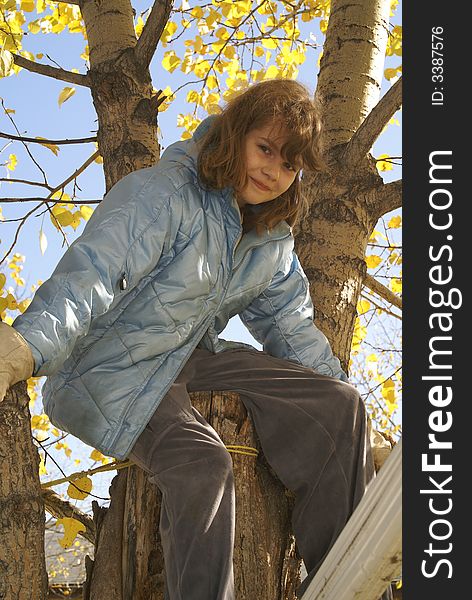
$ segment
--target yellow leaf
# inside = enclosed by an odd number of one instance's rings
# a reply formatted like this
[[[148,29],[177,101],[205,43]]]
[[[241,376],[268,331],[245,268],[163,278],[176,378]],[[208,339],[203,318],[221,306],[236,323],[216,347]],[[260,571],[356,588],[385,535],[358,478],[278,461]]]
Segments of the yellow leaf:
[[[22,300],[22,301],[18,303],[18,308],[19,308],[21,313],[24,313],[25,311],[31,303],[31,300]]]
[[[93,208],[87,205],[82,205],[80,208],[80,212],[84,220],[88,221],[93,213]]]
[[[401,216],[394,216],[389,220],[388,225],[389,228],[397,228],[401,227],[401,224],[402,220]]]
[[[193,69],[194,72],[197,77],[203,77],[207,74],[211,67],[209,62],[205,60],[201,61],[200,61],[196,64],[195,65]]]
[[[367,333],[367,328],[361,325],[359,317],[356,317],[353,335],[351,349],[351,354],[355,354],[359,352],[362,340],[366,337]]]
[[[230,37],[230,33],[228,31],[225,27],[220,27],[215,33],[214,35],[219,39],[222,40],[226,40]]]
[[[15,154],[10,154],[9,156],[9,160],[10,162],[6,165],[8,169],[12,171],[15,170],[17,163],[17,158]]]
[[[273,49],[277,48],[277,44],[275,40],[269,38],[267,39],[262,39],[261,44],[262,42],[262,46],[268,49]]]
[[[59,95],[58,102],[59,107],[66,101],[75,94],[75,88],[67,87],[65,87],[60,93]]]
[[[395,68],[386,68],[384,71],[384,75],[387,80],[390,80],[397,76],[397,69]]]
[[[4,273],[0,273],[0,290],[3,289],[4,286],[6,282],[6,277]]]
[[[75,480],[69,484],[67,492],[70,498],[81,500],[87,497],[93,486],[92,480],[87,476],[85,476]]]
[[[204,15],[203,10],[202,8],[197,6],[191,10],[191,14],[193,18],[199,19]]]
[[[134,27],[136,36],[138,39],[141,35],[144,27],[144,21],[142,17],[143,16],[139,16]]]
[[[191,90],[187,93],[186,100],[189,103],[198,103],[200,99],[200,96],[198,92],[194,90]]]
[[[369,269],[375,268],[382,262],[382,258],[380,256],[376,255],[370,255],[365,257],[365,261]]]
[[[39,415],[33,415],[31,418],[31,425],[32,429],[44,431],[48,431],[50,428],[50,423],[49,419],[47,415],[43,413]]]
[[[388,240],[385,235],[380,232],[377,230],[373,230],[373,231],[369,239],[370,244],[371,243],[375,243],[377,241],[377,237],[379,237],[388,242]]]
[[[38,34],[41,30],[41,21],[42,20],[38,19],[28,23],[28,30],[33,34]]]
[[[386,158],[390,158],[388,154],[383,154],[378,157],[377,162],[377,168],[381,171],[386,171],[391,170],[393,169],[393,165],[390,161],[382,160],[382,159]]]
[[[275,65],[271,65],[266,71],[264,75],[264,79],[274,79],[281,76],[279,75],[281,74],[279,70]]]
[[[68,28],[70,33],[84,33],[84,29],[81,21],[79,20],[73,20],[68,23]],[[73,72],[79,72],[76,70],[72,69]]]
[[[104,464],[106,464],[110,462],[110,458],[106,457],[99,451],[95,449],[90,453],[90,458],[95,461],[99,461],[103,463]]]
[[[71,547],[75,539],[80,531],[85,531],[86,529],[82,523],[76,519],[67,517],[57,520],[57,525],[63,525],[64,529],[64,537],[58,540],[60,545],[65,549]]]
[[[390,415],[398,406],[396,402],[396,397],[395,384],[391,378],[389,378],[382,384],[381,393],[386,402],[389,413]]]
[[[87,43],[86,45],[83,52],[79,57],[86,61],[89,61],[89,47]]]
[[[57,157],[59,150],[59,146],[53,144],[42,143],[40,144],[51,150]],[[43,138],[38,136],[37,135],[35,139],[41,140],[46,138]]]
[[[328,25],[328,20],[324,19],[321,19],[319,24],[320,30],[322,33],[326,33]]]
[[[17,308],[17,302],[13,295],[10,293],[9,292],[6,298],[7,302],[7,308],[10,310],[16,310]]]
[[[371,307],[371,303],[364,299],[360,299],[357,305],[357,310],[359,315],[365,314]]]
[[[9,74],[13,66],[13,58],[11,52],[5,49],[0,49],[0,77],[7,77]]]
[[[33,12],[35,8],[35,1],[33,0],[21,0],[21,4],[20,9],[26,12]]]
[[[235,48],[232,46],[226,46],[223,52],[223,54],[226,58],[231,59],[235,58],[237,55]]]
[[[178,25],[172,21],[168,21],[165,27],[161,36],[161,41],[162,41],[167,43],[175,32],[177,31],[178,27]]]
[[[207,79],[207,88],[209,89],[213,89],[217,87],[218,87],[218,82],[217,78],[213,75],[209,75]]]
[[[72,219],[70,223],[74,230],[76,230],[80,224],[80,220],[81,212],[79,211],[75,211],[77,212],[72,213]]]
[[[70,225],[73,220],[73,216],[70,210],[67,209],[65,204],[61,203],[57,203],[51,210],[50,219],[54,226],[59,230],[61,225],[63,227]]]
[[[391,281],[390,286],[391,290],[396,293],[402,293],[402,280],[399,278],[393,278]]]
[[[8,303],[6,298],[4,297],[0,297],[0,313],[2,313],[7,309]]]
[[[162,62],[162,66],[168,71],[172,73],[182,62],[180,58],[176,55],[174,51],[170,51],[166,52],[163,58]]]
[[[48,472],[45,466],[44,460],[44,456],[40,454],[39,476],[48,474]]]

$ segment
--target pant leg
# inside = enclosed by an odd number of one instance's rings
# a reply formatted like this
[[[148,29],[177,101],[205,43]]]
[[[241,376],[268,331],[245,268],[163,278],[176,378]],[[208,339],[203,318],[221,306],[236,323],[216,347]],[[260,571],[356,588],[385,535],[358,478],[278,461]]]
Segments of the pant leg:
[[[199,363],[188,385],[188,391],[219,390],[237,390],[251,416],[266,459],[284,485],[296,493],[292,521],[298,548],[306,566],[308,576],[302,583],[298,591],[300,597],[316,573],[365,491],[367,484],[375,475],[367,432],[366,410],[359,394],[353,386],[333,378],[316,374],[312,370],[291,362],[273,357],[263,352],[237,349],[213,355],[206,350],[198,350]]]
[[[233,556],[235,517],[235,501],[232,459],[216,432],[191,405],[182,376],[169,390],[133,448],[129,458],[149,473],[151,482],[155,483],[162,492],[162,506],[159,526],[166,570],[166,600],[234,600]]]

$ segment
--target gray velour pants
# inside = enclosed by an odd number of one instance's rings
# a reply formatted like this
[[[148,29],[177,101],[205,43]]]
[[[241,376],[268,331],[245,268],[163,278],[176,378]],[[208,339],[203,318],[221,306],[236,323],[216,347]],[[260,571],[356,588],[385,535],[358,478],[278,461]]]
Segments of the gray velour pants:
[[[235,600],[233,572],[233,555],[235,516],[235,498],[231,456],[216,432],[191,404],[188,391],[230,390],[238,392],[253,422],[265,457],[283,484],[295,494],[292,524],[297,546],[308,573],[296,593],[300,598],[363,495],[368,483],[374,476],[373,460],[368,439],[365,407],[356,389],[351,385],[286,360],[273,357],[262,351],[238,348],[215,354],[197,347],[133,447],[129,458],[150,474],[150,479],[162,492],[160,531],[166,569],[166,600]]]

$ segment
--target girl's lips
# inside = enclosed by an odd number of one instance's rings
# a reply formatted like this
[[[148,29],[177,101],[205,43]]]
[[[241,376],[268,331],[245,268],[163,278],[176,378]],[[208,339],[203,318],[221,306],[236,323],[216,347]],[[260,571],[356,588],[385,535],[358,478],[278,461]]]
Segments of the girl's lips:
[[[270,191],[270,188],[258,182],[258,181],[251,177],[251,179],[256,186],[263,191]]]

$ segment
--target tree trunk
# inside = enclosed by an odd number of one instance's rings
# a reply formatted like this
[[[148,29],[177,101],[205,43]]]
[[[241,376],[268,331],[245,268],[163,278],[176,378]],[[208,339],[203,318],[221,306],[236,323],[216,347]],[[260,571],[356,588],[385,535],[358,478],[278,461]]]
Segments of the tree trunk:
[[[112,11],[106,2],[84,2],[81,6],[81,11],[86,27],[90,50],[90,68],[88,75],[91,81],[91,92],[99,123],[97,134],[98,146],[103,160],[106,188],[106,192],[118,181],[130,172],[156,164],[159,158],[159,146],[157,138],[157,130],[158,94],[154,93],[148,64],[139,61],[135,51],[137,43],[134,27],[132,7],[129,0],[115,0]]]
[[[46,600],[48,592],[48,584],[44,548],[45,515],[39,477],[39,454],[32,440],[29,401],[25,382],[20,382],[8,391],[4,400],[0,404],[0,489],[0,599],[5,600]]]
[[[324,155],[329,167],[329,172],[305,177],[305,189],[311,204],[310,213],[295,232],[296,249],[311,285],[311,292],[316,311],[316,324],[330,340],[334,353],[339,357],[346,372],[348,367],[357,303],[366,271],[365,254],[369,237],[380,215],[373,200],[384,186],[368,147],[353,168],[346,168],[346,158],[343,152],[357,130],[374,107],[379,98],[388,34],[389,0],[333,0],[315,96],[320,100],[324,128],[323,141]]]
[[[233,453],[236,499],[236,527],[234,559],[236,599],[241,600],[295,600],[295,590],[300,581],[301,561],[297,554],[291,527],[292,496],[276,478],[262,455],[251,421],[243,404],[236,393],[229,392],[191,393],[192,403],[213,427],[227,445],[249,446],[260,450],[257,457]],[[161,600],[164,596],[164,565],[158,530],[161,494],[156,486],[149,483],[147,476],[138,466],[120,472],[112,482],[118,491],[112,491],[112,502],[99,531],[95,565],[87,582],[85,600]],[[120,523],[123,513],[125,518],[121,534],[115,523]]]

